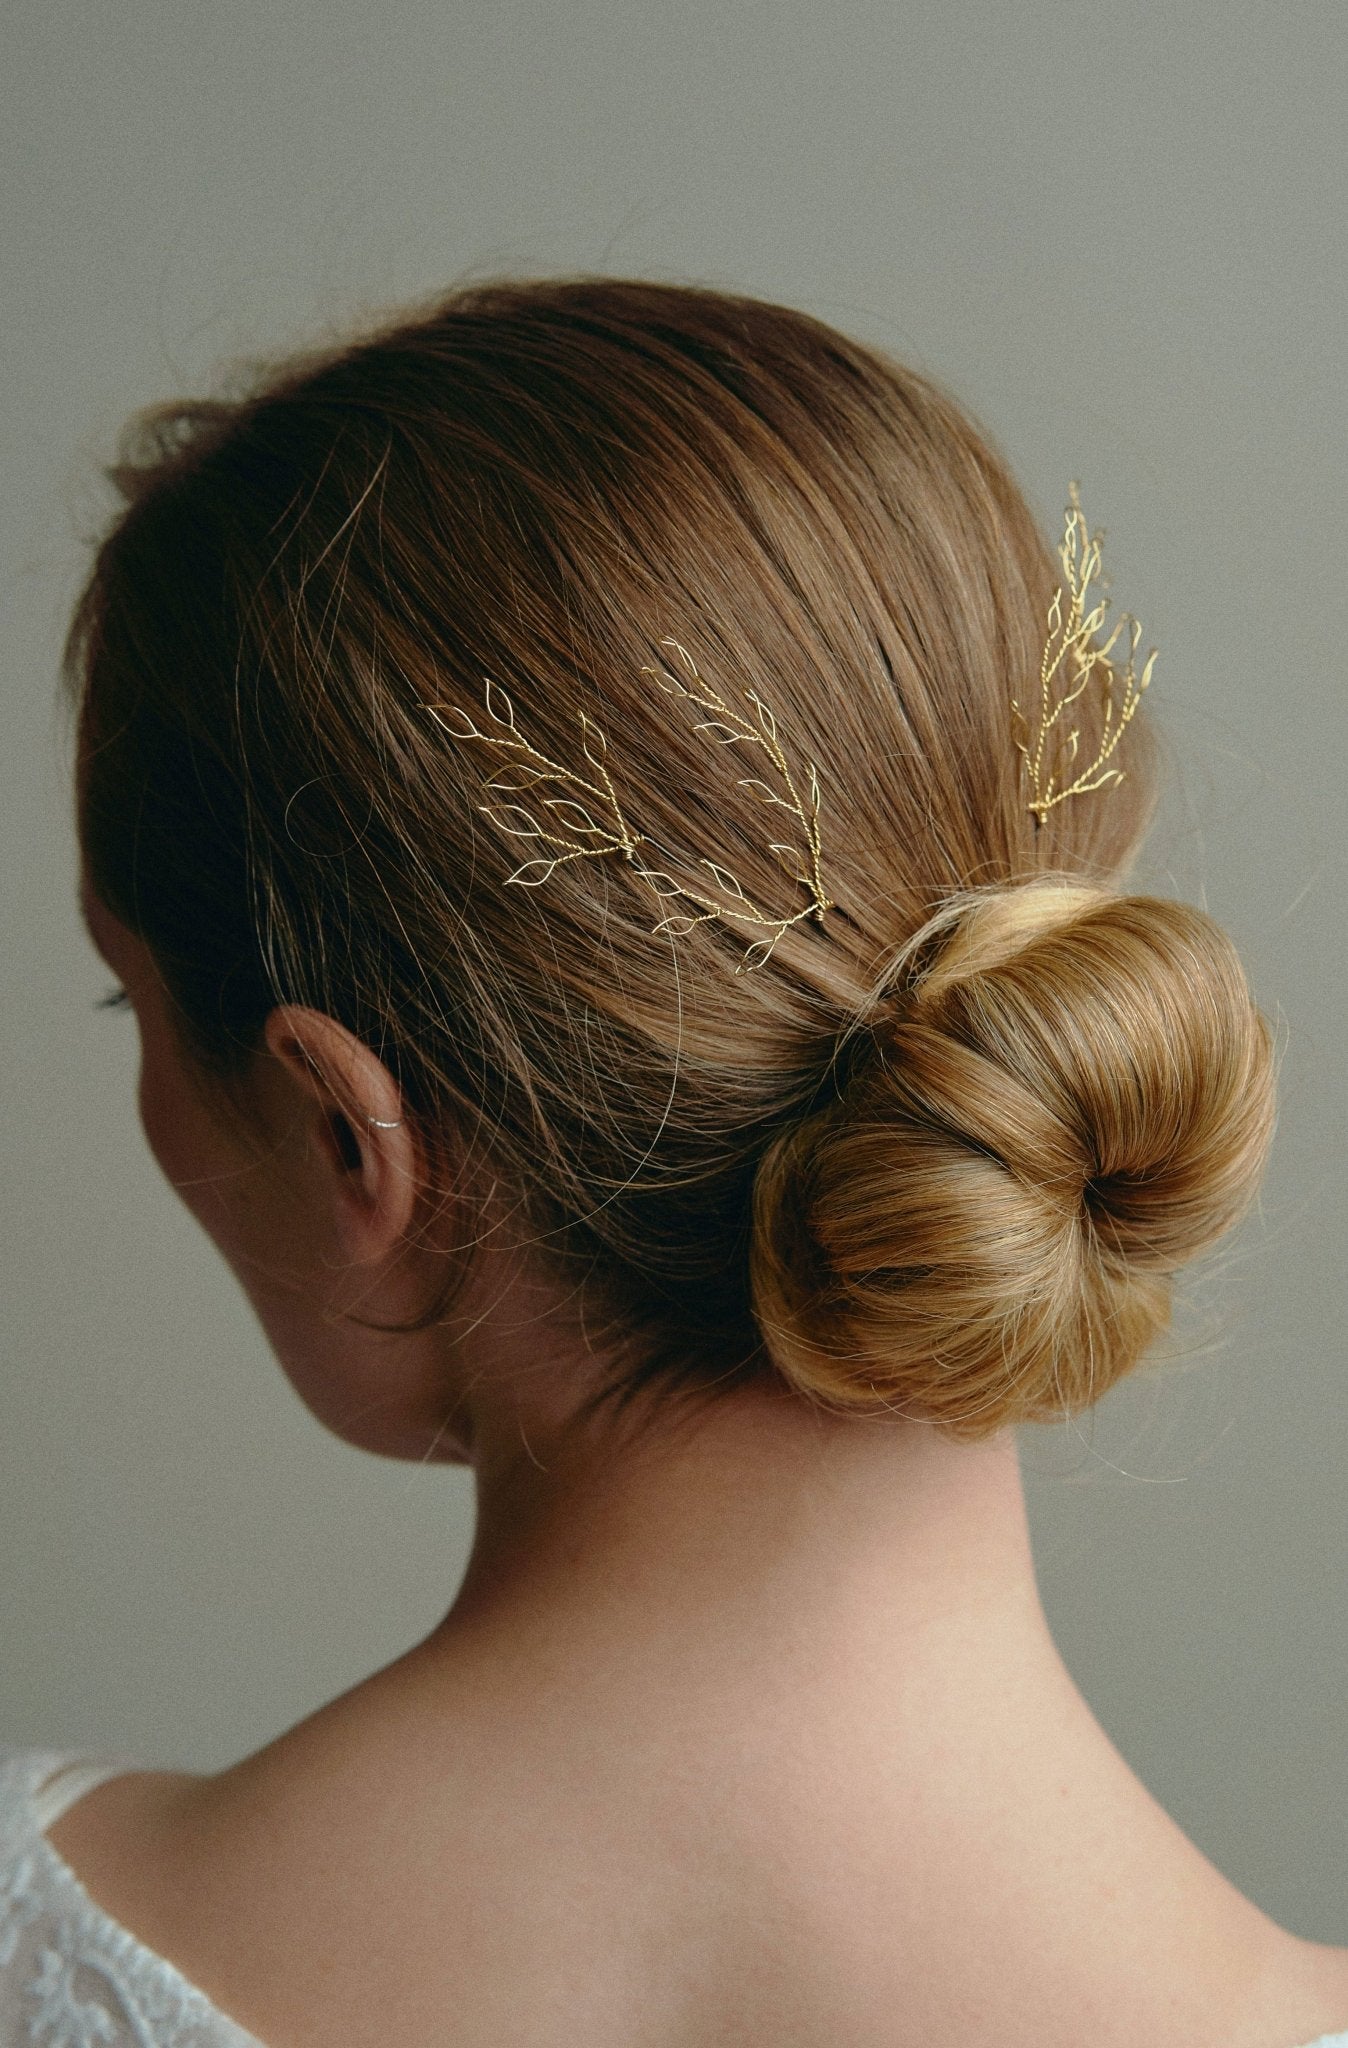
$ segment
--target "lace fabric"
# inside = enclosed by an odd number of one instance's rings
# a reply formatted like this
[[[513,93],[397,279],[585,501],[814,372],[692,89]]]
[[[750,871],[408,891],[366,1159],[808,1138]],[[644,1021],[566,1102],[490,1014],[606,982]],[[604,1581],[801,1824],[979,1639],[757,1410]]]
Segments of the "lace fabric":
[[[94,1765],[55,1751],[0,1751],[0,2048],[174,2048],[262,2048],[262,2044],[217,2009],[200,1990],[101,1910],[45,1837],[44,1828],[95,1783],[136,1766],[125,1760]]]

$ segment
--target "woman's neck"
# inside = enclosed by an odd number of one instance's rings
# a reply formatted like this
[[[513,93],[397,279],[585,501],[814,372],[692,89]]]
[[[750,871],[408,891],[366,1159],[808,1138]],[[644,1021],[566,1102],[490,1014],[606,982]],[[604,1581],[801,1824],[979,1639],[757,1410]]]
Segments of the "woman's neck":
[[[268,2039],[440,2040],[448,2005],[465,2041],[511,2038],[678,2041],[718,2038],[732,2012],[745,2039],[1035,2044],[1039,2048],[1216,2042],[1247,2048],[1322,2032],[1348,2010],[1348,1957],[1308,1952],[1241,1899],[1150,1800],[1098,1728],[1055,1654],[1035,1587],[1014,1443],[955,1444],[912,1422],[847,1423],[768,1389],[726,1397],[683,1426],[620,1443],[502,1410],[475,1418],[481,1522],[459,1599],[419,1647],[213,1782],[167,1785],[150,1829],[154,1852],[99,1865],[97,1842],[75,1836],[72,1850],[137,1929]],[[602,2023],[585,2001],[603,1988]],[[203,1871],[214,1903],[202,1922]]]
[[[490,1780],[528,1758],[526,1801],[571,1785],[601,1831],[679,1847],[703,1892],[721,1882],[727,1858],[810,1943],[875,1993],[876,1959],[902,1949],[905,1997],[931,1996],[933,2030],[953,1984],[970,1997],[1035,2011],[1049,1981],[1067,2031],[1096,2006],[1101,1985],[1154,1986],[1148,2039],[1210,2038],[1256,2039],[1266,1997],[1276,2025],[1303,1969],[1320,1969],[1206,1862],[1127,1769],[1083,1701],[1054,1648],[1037,1590],[1014,1439],[956,1443],[916,1421],[856,1421],[818,1413],[787,1390],[728,1395],[684,1427],[613,1449],[515,1420],[478,1432],[481,1517],[469,1569],[450,1615],[403,1667],[423,1727],[438,1701]],[[1341,1997],[1344,1962],[1331,1959],[1330,1999]],[[645,1867],[637,1840],[621,1851]]]
[[[743,1667],[827,1669],[839,1688],[906,1682],[919,1655],[1007,1626],[1034,1639],[1044,1635],[1014,1442],[1008,1434],[979,1444],[955,1443],[920,1423],[889,1417],[858,1419],[824,1414],[782,1386],[738,1390],[669,1425],[637,1434],[582,1432],[511,1414],[481,1418],[475,1432],[479,1499],[477,1536],[462,1590],[442,1629],[444,1645],[496,1635],[534,1639],[582,1671],[608,1641],[631,1668],[675,1654],[685,1669],[690,1644],[709,1680]]]

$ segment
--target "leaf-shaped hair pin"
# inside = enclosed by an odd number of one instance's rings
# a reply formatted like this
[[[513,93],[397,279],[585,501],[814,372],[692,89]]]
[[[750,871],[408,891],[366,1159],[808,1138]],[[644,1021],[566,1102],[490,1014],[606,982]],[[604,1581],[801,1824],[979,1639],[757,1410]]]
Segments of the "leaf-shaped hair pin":
[[[1048,612],[1048,635],[1042,657],[1037,704],[1031,714],[1012,696],[1016,746],[1025,763],[1030,790],[1028,808],[1039,826],[1064,800],[1121,782],[1125,774],[1113,757],[1149,683],[1157,654],[1151,650],[1139,675],[1134,666],[1142,627],[1129,613],[1122,614],[1102,643],[1098,639],[1110,601],[1102,596],[1092,601],[1091,587],[1100,577],[1102,531],[1089,536],[1079,500],[1079,485],[1070,483],[1064,538],[1058,550],[1064,579],[1055,592]],[[1095,684],[1102,692],[1099,732],[1094,755],[1086,762],[1082,757],[1080,724],[1069,722],[1071,711]],[[1121,637],[1127,640],[1125,664],[1112,658]]]
[[[799,841],[771,840],[767,846],[793,884],[807,892],[809,901],[779,915],[757,904],[726,864],[704,857],[687,864],[630,826],[609,771],[607,736],[583,710],[578,713],[583,771],[542,754],[521,732],[511,698],[489,677],[485,686],[486,727],[458,706],[428,706],[437,721],[456,741],[481,743],[507,759],[483,784],[484,793],[512,801],[483,803],[478,808],[503,834],[536,844],[537,850],[506,878],[506,885],[540,886],[565,862],[621,854],[662,909],[652,932],[683,937],[704,921],[721,920],[757,933],[740,965],[750,969],[764,964],[784,932],[807,917],[820,922],[830,906],[821,875],[820,786],[814,763],[798,779],[785,752],[774,714],[756,689],[740,691],[741,709],[701,676],[689,652],[677,640],[665,639],[675,666],[641,669],[661,689],[707,714],[692,727],[717,745],[757,748],[764,757],[764,773],[737,778],[758,802],[786,811],[798,827]],[[681,864],[709,876],[714,895],[695,873],[680,877]]]
[[[547,757],[520,733],[512,700],[499,683],[485,679],[485,706],[491,729],[483,730],[460,707],[429,706],[432,716],[454,739],[484,743],[507,756],[508,764],[488,777],[481,786],[494,796],[529,796],[538,808],[515,802],[480,804],[479,809],[498,828],[514,838],[539,841],[540,851],[506,877],[507,884],[535,887],[547,881],[560,864],[583,857],[618,852],[631,861],[641,840],[628,826],[607,769],[605,735],[583,710],[578,714],[583,758],[593,772],[594,780]],[[569,794],[543,794],[548,785],[558,786]]]

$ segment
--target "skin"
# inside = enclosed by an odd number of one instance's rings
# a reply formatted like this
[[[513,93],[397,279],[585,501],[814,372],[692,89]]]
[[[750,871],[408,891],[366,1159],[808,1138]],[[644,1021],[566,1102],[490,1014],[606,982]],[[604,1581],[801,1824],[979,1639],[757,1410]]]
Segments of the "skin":
[[[238,1275],[284,1368],[317,1417],[348,1440],[394,1456],[468,1459],[475,1469],[480,1515],[467,1577],[444,1621],[405,1656],[218,1777],[139,1772],[98,1787],[60,1820],[51,1838],[101,1904],[272,2048],[586,2045],[590,2048],[1139,2048],[1285,2048],[1348,2024],[1348,1952],[1297,1941],[1236,1892],[1159,1809],[1108,1742],[1055,1653],[1037,1592],[1014,1440],[954,1445],[917,1421],[826,1418],[786,1390],[754,1389],[640,1433],[575,1420],[596,1369],[566,1298],[488,1229],[451,1322],[412,1336],[385,1336],[341,1319],[393,1320],[416,1312],[472,1220],[453,1190],[437,1201],[393,1080],[370,1050],[314,1011],[276,1010],[248,1079],[248,1130],[225,1118],[181,1052],[151,955],[97,903],[85,902],[94,942],[128,992],[142,1034],[141,1119],[159,1165]]]

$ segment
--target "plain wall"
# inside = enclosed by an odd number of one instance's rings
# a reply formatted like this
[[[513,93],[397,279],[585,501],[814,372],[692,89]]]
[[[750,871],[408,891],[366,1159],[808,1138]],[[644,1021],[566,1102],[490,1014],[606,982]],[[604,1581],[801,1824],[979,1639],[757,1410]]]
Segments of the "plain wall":
[[[288,1392],[228,1274],[158,1178],[135,1125],[133,1024],[92,1009],[107,980],[78,927],[57,648],[105,496],[97,470],[133,406],[204,386],[222,360],[286,347],[384,303],[475,273],[580,269],[705,281],[794,302],[947,380],[1001,440],[1055,541],[1070,477],[1105,542],[1116,597],[1161,649],[1151,696],[1174,766],[1147,877],[1204,901],[1235,933],[1284,1043],[1282,1127],[1262,1212],[1184,1292],[1184,1369],[1128,1387],[1075,1429],[1027,1432],[1023,1444],[1047,1606],[1070,1665],[1123,1753],[1215,1861],[1272,1913],[1307,1936],[1347,1941],[1348,1400],[1343,1383],[1345,894],[1345,17],[1340,0],[1150,6],[1082,0],[833,0],[833,5],[391,0],[23,0],[6,32],[3,779],[3,1436],[0,1472],[0,1736],[209,1767],[236,1756],[412,1642],[449,1604],[467,1550],[472,1490],[465,1474],[380,1463],[328,1440]]]

